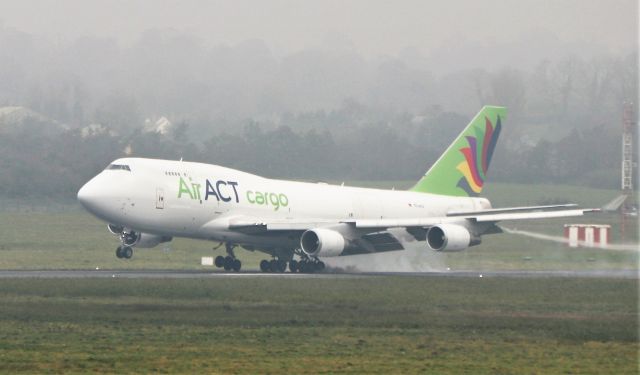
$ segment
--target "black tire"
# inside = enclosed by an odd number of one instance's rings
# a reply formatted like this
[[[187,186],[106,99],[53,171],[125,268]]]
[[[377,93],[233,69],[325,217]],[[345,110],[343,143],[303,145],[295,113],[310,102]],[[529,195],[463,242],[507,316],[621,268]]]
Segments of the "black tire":
[[[224,258],[224,264],[223,266],[225,271],[229,271],[232,270],[233,266],[233,262],[235,260],[229,256],[228,256]]]
[[[309,271],[310,265],[308,261],[304,261],[299,262],[298,267],[299,272],[302,273],[308,273]]]
[[[287,266],[287,262],[279,259],[278,261],[277,259],[277,270],[279,273],[283,273],[286,272]]]
[[[233,261],[232,268],[235,272],[239,272],[241,268],[241,261],[237,259],[234,259]]]
[[[306,271],[307,269],[307,273],[315,273],[317,270],[317,266],[315,262],[311,261],[310,260],[307,264]]]
[[[316,270],[320,272],[322,272],[325,268],[325,263],[321,261],[319,261],[316,265]]]
[[[277,272],[279,271],[279,267],[278,262],[276,259],[271,259],[273,260],[269,261],[269,267],[271,272]]]
[[[221,268],[224,267],[225,259],[225,257],[221,256],[217,256],[215,259],[215,265],[217,268]]]
[[[116,250],[116,256],[118,259],[122,259],[123,257],[122,251],[122,247],[118,246]]]
[[[289,263],[289,269],[291,273],[295,273],[298,272],[298,262],[295,260],[291,260]]]
[[[133,249],[130,247],[126,246],[122,248],[121,252],[123,257],[127,259],[131,259],[133,255]]]
[[[260,267],[261,271],[267,273],[265,272],[270,272],[270,262],[267,260],[262,260],[260,263]]]

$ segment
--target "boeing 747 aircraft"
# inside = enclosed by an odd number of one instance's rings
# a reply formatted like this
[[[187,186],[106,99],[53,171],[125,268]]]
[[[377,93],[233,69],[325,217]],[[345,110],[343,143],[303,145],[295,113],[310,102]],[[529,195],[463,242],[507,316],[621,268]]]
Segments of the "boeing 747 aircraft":
[[[91,213],[108,223],[108,229],[120,238],[121,244],[116,251],[117,258],[132,258],[133,247],[146,248],[180,237],[217,241],[226,245],[227,257],[217,256],[215,263],[220,269],[240,271],[241,264],[232,250],[239,245],[246,249],[262,251],[271,257],[261,262],[260,267],[263,272],[284,272],[288,267],[291,272],[315,272],[325,268],[321,258],[401,250],[405,241],[425,241],[427,247],[434,251],[460,251],[480,243],[482,235],[502,232],[497,222],[508,220],[536,219],[582,215],[594,209],[580,209],[571,204],[546,206],[502,208],[494,209],[486,198],[479,197],[485,182],[495,146],[502,128],[506,110],[502,107],[485,106],[417,183],[408,191],[383,190],[270,179],[224,167],[200,163],[139,158],[126,158],[115,160],[79,190],[77,199]]]

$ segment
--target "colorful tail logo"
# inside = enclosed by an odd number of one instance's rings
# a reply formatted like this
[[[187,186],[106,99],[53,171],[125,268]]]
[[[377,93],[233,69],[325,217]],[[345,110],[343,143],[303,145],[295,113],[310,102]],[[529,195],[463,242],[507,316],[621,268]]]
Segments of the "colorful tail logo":
[[[487,171],[501,130],[501,121],[500,116],[497,116],[495,128],[487,116],[485,119],[484,135],[479,128],[476,128],[475,136],[465,136],[469,147],[464,147],[458,150],[464,155],[465,160],[456,166],[457,168],[464,176],[458,181],[457,186],[462,189],[470,196],[478,196],[482,189],[486,176]]]

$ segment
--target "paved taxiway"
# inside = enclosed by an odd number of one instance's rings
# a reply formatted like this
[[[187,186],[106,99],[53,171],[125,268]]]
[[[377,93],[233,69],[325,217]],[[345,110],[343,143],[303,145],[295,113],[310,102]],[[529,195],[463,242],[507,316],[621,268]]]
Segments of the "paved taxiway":
[[[335,273],[299,274],[285,273],[281,274],[254,272],[229,273],[217,271],[187,270],[0,270],[0,279],[15,278],[66,278],[70,279],[93,278],[164,279],[224,278],[333,278],[359,278],[393,276],[416,277],[461,277],[468,278],[501,277],[524,278],[577,278],[581,277],[594,278],[615,278],[636,279],[640,278],[637,270],[614,270],[562,271],[454,271],[438,272],[404,273],[395,272],[391,273]]]

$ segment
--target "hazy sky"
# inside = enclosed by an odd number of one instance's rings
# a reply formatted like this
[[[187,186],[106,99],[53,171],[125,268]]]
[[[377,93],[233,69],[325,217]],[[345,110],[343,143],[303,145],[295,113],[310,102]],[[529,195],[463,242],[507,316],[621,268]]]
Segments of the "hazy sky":
[[[395,55],[406,47],[413,47],[424,53],[458,41],[507,43],[532,33],[546,32],[565,42],[594,43],[615,52],[623,52],[638,44],[638,0],[443,0],[437,1],[415,0],[393,1],[365,0],[326,0],[304,1],[282,0],[259,1],[151,0],[0,0],[0,25],[39,35],[45,35],[56,40],[69,41],[84,35],[114,37],[125,44],[135,41],[144,30],[155,28],[171,28],[196,35],[209,44],[234,44],[244,40],[257,38],[262,39],[277,53],[288,53],[306,48],[321,46],[328,37],[332,44],[339,40],[352,42],[357,51],[368,57],[387,54]]]

